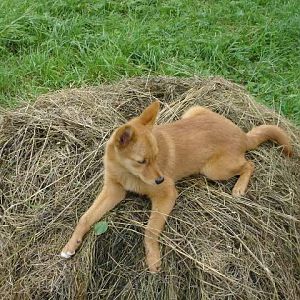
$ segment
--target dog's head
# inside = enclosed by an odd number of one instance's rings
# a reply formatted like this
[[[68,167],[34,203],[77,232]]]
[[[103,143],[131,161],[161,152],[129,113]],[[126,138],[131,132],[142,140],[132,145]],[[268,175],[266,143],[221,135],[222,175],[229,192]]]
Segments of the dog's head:
[[[145,183],[153,185],[159,184],[163,182],[164,178],[159,169],[157,163],[158,148],[156,139],[152,133],[153,126],[156,120],[160,106],[158,101],[153,103],[144,110],[141,115],[131,120],[127,123],[116,130],[113,140],[118,161],[124,167],[132,174],[139,177]]]

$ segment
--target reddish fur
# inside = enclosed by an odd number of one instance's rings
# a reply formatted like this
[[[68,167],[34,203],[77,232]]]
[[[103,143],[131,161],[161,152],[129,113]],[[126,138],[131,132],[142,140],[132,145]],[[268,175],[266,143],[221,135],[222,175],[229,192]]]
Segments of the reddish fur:
[[[252,129],[252,130],[247,133],[248,142],[248,150],[251,150],[256,148],[262,143],[268,140],[272,140],[283,146],[283,150],[284,154],[288,156],[292,156],[292,149],[290,144],[289,139],[286,134],[282,129],[277,126],[269,125],[262,125]]]
[[[104,159],[105,167],[104,187],[102,191],[89,209],[80,219],[71,238],[64,248],[63,253],[74,253],[91,226],[125,197],[125,191],[132,191],[142,194],[148,195],[152,203],[152,210],[145,234],[146,261],[151,272],[157,272],[160,268],[160,255],[158,239],[166,220],[174,205],[177,195],[175,181],[190,174],[200,173],[213,180],[226,180],[236,175],[240,176],[235,185],[232,192],[234,196],[240,196],[244,194],[251,176],[254,170],[254,164],[246,160],[244,155],[247,150],[253,149],[263,142],[269,139],[275,140],[284,147],[284,153],[290,156],[292,152],[288,137],[280,127],[264,125],[254,128],[247,134],[229,120],[222,116],[202,107],[191,107],[183,116],[181,120],[168,124],[154,125],[159,109],[159,102],[154,102],[141,114],[116,130],[107,143]],[[154,182],[160,176],[164,176],[164,182],[158,185]],[[140,163],[145,159],[146,163]]]

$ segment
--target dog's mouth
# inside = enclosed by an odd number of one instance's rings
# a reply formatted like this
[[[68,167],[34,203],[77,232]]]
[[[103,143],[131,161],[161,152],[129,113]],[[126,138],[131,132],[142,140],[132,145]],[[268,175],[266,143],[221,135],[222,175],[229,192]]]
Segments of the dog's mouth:
[[[151,185],[155,185],[153,186],[159,185],[163,183],[165,179],[163,176],[160,176],[156,178],[152,179],[148,179],[140,175],[138,177],[145,183]]]

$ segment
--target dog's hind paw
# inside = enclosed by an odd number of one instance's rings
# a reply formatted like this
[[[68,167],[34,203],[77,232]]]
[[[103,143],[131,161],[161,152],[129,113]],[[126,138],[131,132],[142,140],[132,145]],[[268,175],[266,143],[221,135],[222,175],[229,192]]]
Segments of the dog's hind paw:
[[[69,258],[75,254],[75,250],[72,254],[72,252],[67,252],[69,251],[65,252],[63,250],[60,254],[61,257],[64,258],[68,259]]]
[[[245,192],[245,188],[241,187],[237,187],[239,186],[235,187],[234,187],[232,191],[233,198],[234,197],[239,197],[244,196],[246,191]]]

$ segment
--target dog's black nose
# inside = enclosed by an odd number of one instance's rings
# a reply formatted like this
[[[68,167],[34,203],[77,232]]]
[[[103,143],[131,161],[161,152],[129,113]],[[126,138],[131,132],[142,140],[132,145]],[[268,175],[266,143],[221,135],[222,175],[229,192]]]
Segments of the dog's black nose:
[[[161,177],[156,178],[155,181],[156,184],[160,184],[164,181],[164,177],[160,176]]]

